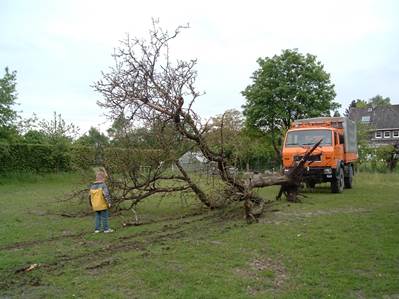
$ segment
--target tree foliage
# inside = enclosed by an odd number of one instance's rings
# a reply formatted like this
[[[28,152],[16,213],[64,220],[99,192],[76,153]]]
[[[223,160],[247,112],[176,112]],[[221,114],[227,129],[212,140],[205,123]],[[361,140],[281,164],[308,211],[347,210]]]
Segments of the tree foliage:
[[[246,99],[246,103],[244,106],[244,113],[248,125],[261,131],[271,133],[272,137],[272,141],[276,151],[279,152],[277,141],[281,137],[285,130],[289,128],[293,120],[301,118],[324,116],[330,116],[330,111],[339,107],[338,103],[334,102],[335,95],[334,86],[330,80],[330,75],[325,71],[323,66],[320,62],[316,60],[316,56],[309,54],[304,55],[295,50],[284,50],[280,55],[276,55],[271,58],[267,57],[258,59],[259,69],[254,72],[252,77],[253,83],[247,86],[242,93]]]
[[[391,105],[390,101],[392,100],[388,97],[384,97],[380,95],[376,95],[368,100],[368,104],[372,106],[373,107],[386,107]]]
[[[80,145],[102,147],[107,146],[109,143],[109,138],[103,133],[102,133],[97,129],[93,127],[91,127],[87,133],[77,139],[75,143]]]
[[[220,150],[223,145],[224,156],[233,165],[241,169],[254,170],[263,170],[275,167],[273,156],[273,150],[269,136],[262,134],[258,131],[244,126],[245,121],[242,113],[236,109],[226,110],[224,114],[215,116],[210,119],[209,124],[210,129],[206,134],[206,141],[216,150]]]
[[[54,112],[53,115],[53,119],[49,120],[44,119],[38,122],[38,127],[39,131],[43,133],[48,138],[48,142],[52,144],[64,143],[68,144],[72,142],[73,139],[77,137],[79,130],[77,126],[72,123],[68,123],[62,118],[61,114]]]
[[[10,73],[8,68],[5,68],[5,74],[3,78],[0,78],[0,125],[2,127],[11,125],[16,118],[17,114],[13,107],[16,103],[17,94],[16,89],[16,70]]]
[[[110,138],[110,143],[115,146],[124,147],[131,147],[147,149],[152,148],[160,148],[163,146],[158,142],[157,135],[159,132],[159,128],[166,125],[161,121],[157,121],[155,118],[153,121],[147,121],[135,123],[135,122],[127,118],[123,112],[114,119],[111,127],[107,131]]]
[[[90,167],[94,165],[95,161],[95,152],[89,147],[78,146],[66,147],[62,145],[38,144],[16,143],[0,143],[0,175],[15,172],[29,172],[40,173],[49,172],[68,171]]]
[[[17,118],[17,113],[13,107],[16,103],[17,96],[16,85],[16,71],[10,72],[6,66],[4,76],[0,80],[0,140],[6,141],[10,141],[15,138],[18,133],[16,129],[15,122]]]
[[[240,135],[243,128],[243,117],[241,113],[237,110],[231,109],[233,110],[228,110],[224,113],[211,118],[208,123],[209,129],[205,135],[205,139],[208,144],[216,151],[223,151],[226,158],[234,160],[233,153],[236,154],[236,150],[239,145],[240,141]]]
[[[21,141],[24,143],[31,144],[47,144],[49,143],[48,136],[43,132],[38,130],[32,129],[30,130],[24,134]]]
[[[370,107],[374,108],[379,107],[387,107],[391,105],[390,101],[392,100],[388,97],[384,97],[380,95],[377,95],[373,97],[367,100],[368,101],[361,99],[352,100],[352,101],[349,106],[345,111],[345,116],[349,116],[350,112],[349,114],[351,108],[355,108],[364,109]]]

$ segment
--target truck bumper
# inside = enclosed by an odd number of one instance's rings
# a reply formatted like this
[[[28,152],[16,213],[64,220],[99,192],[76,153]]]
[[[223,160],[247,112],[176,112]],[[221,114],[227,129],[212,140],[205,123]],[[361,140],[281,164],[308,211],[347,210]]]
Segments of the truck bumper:
[[[303,177],[304,181],[323,182],[331,182],[335,174],[335,169],[322,167],[305,167],[304,170]],[[288,168],[284,169],[284,174],[288,174],[291,170],[291,168]]]

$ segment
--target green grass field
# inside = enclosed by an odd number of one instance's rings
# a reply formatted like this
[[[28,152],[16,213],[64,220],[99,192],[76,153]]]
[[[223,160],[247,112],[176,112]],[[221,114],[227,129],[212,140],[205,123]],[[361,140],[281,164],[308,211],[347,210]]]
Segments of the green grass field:
[[[331,194],[327,185],[319,187],[300,203],[290,204],[283,200],[271,205],[257,224],[247,225],[243,217],[241,207],[237,205],[224,210],[208,211],[195,202],[177,197],[151,199],[137,209],[143,225],[122,227],[133,216],[128,213],[112,216],[109,223],[117,231],[112,234],[93,234],[93,216],[66,217],[88,211],[87,202],[59,200],[80,181],[76,175],[54,175],[20,182],[9,180],[0,184],[0,220],[0,298],[13,298],[399,298],[399,174],[361,174],[356,177],[354,189],[346,190],[341,194]],[[275,187],[259,191],[269,198],[273,198],[278,191]],[[37,263],[32,271],[22,270]]]

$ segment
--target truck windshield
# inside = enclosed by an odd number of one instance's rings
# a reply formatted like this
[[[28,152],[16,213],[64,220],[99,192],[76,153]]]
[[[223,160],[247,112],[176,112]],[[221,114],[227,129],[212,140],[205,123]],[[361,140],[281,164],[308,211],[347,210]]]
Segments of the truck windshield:
[[[292,147],[308,145],[312,145],[322,139],[321,146],[326,145],[332,145],[332,130],[301,130],[299,131],[294,131],[288,132],[285,145],[287,147]]]

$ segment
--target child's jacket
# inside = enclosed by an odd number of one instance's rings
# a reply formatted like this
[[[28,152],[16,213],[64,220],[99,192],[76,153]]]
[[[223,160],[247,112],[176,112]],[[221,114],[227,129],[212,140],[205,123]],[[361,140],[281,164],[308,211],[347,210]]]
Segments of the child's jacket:
[[[101,182],[94,182],[90,187],[90,203],[94,211],[100,211],[108,209],[108,207],[112,204],[108,188],[105,183]]]

